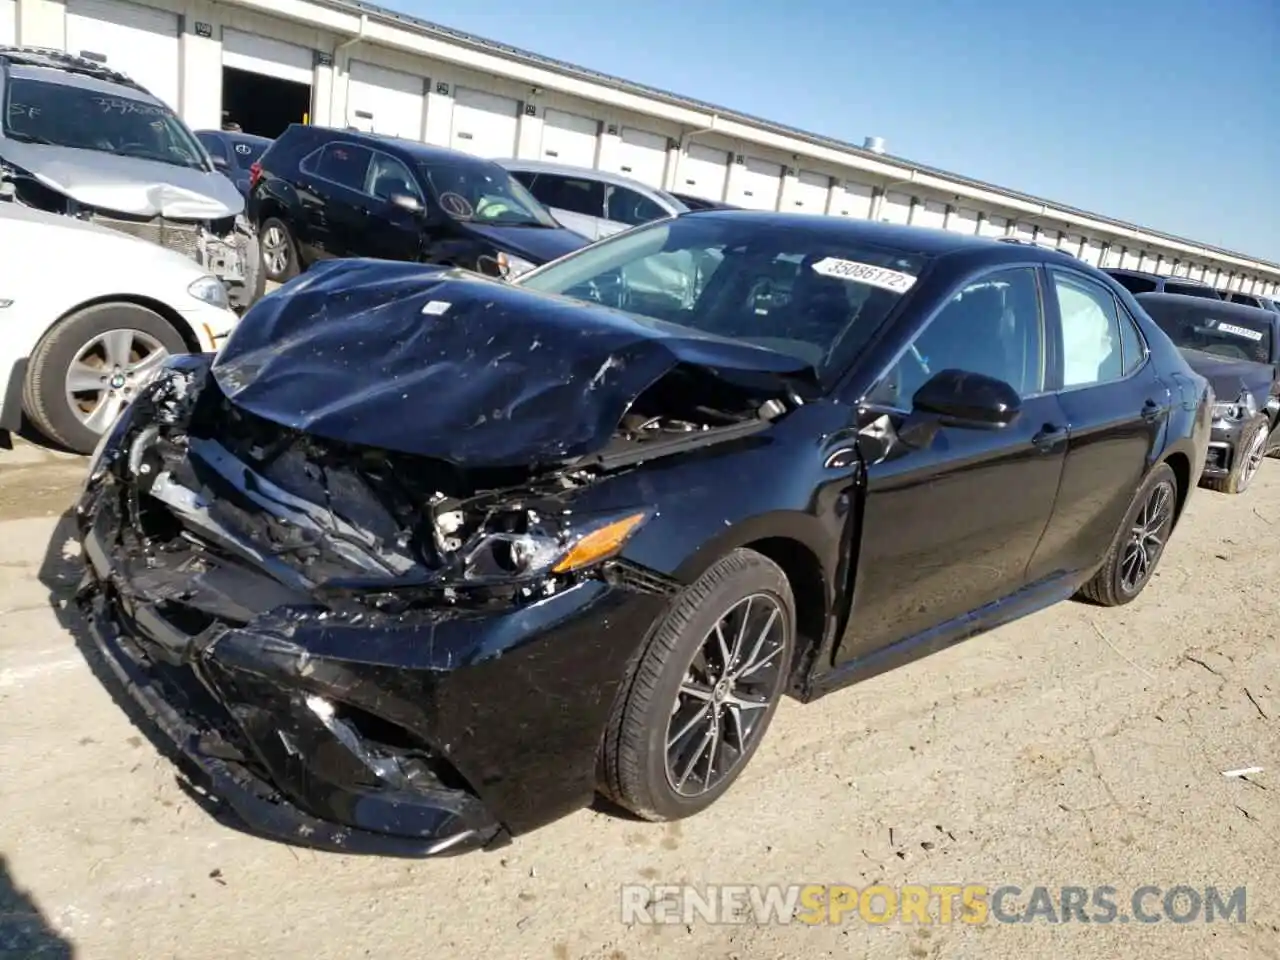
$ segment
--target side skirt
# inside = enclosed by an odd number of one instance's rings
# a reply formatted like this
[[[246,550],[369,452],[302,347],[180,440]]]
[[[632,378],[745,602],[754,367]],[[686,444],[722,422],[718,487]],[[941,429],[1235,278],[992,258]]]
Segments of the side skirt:
[[[812,678],[808,687],[799,698],[804,702],[811,702],[835,691],[897,668],[1071,598],[1093,576],[1094,570],[1055,574],[1027,586],[1004,598],[842,665],[830,671]]]

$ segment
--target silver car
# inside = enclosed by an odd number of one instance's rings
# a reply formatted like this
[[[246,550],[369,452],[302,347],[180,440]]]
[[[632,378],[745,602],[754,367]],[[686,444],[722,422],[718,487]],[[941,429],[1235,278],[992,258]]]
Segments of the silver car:
[[[501,159],[496,161],[518,180],[566,227],[594,241],[644,223],[688,212],[691,208],[667,192],[626,177],[594,169],[531,160]]]

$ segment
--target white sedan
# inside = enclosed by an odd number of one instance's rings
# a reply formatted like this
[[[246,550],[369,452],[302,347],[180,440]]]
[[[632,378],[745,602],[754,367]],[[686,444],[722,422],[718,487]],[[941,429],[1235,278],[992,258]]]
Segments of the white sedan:
[[[172,354],[214,351],[236,323],[223,284],[183,255],[118,231],[0,200],[0,395],[0,446],[8,446],[10,432],[20,428],[23,411],[40,433],[70,449],[88,454],[135,392]]]

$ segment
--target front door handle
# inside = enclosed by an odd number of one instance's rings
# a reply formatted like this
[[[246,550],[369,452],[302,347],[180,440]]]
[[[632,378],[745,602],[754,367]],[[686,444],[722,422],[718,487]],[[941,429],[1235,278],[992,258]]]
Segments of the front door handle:
[[[1066,427],[1046,422],[1032,438],[1032,443],[1042,452],[1050,452],[1066,440],[1067,434]]]

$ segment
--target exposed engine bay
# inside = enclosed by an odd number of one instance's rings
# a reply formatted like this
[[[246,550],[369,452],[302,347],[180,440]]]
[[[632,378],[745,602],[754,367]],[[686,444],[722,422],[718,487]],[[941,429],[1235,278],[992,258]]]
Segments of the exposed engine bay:
[[[159,586],[163,568],[180,572],[184,583],[220,558],[254,566],[288,588],[338,609],[356,604],[392,613],[419,606],[528,601],[553,594],[581,577],[596,555],[572,562],[575,547],[610,529],[623,539],[652,509],[590,513],[575,508],[575,496],[591,485],[652,460],[751,437],[792,407],[788,401],[729,390],[697,390],[698,373],[678,368],[635,400],[602,450],[563,464],[525,467],[462,468],[444,460],[330,440],[267,420],[228,401],[204,358],[191,357],[172,366],[136,403],[112,465],[95,464],[93,484],[109,468],[119,481],[122,544],[132,553],[154,558],[152,582]],[[700,403],[716,394],[716,408]]]

